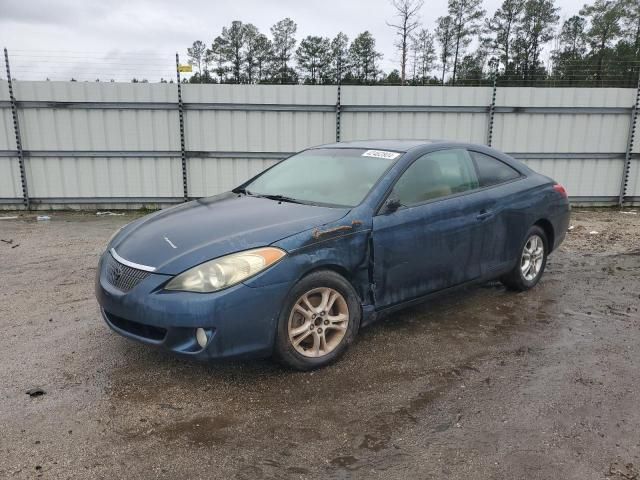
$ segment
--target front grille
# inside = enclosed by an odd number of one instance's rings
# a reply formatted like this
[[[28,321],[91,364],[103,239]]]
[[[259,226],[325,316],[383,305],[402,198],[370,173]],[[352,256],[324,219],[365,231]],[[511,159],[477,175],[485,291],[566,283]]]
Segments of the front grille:
[[[129,292],[143,280],[148,277],[150,273],[146,271],[136,269],[120,263],[115,260],[111,254],[107,255],[105,271],[107,281],[116,288],[124,292]]]
[[[163,328],[144,324],[128,320],[117,316],[105,311],[105,314],[109,322],[110,322],[115,326],[120,329],[140,337],[146,338],[157,341],[163,340],[167,332],[167,330]]]

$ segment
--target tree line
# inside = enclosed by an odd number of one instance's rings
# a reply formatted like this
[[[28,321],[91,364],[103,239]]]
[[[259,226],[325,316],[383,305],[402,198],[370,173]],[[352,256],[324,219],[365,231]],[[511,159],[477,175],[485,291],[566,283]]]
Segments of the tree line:
[[[425,0],[391,0],[396,15],[386,24],[394,30],[399,61],[398,68],[386,73],[378,66],[383,55],[377,50],[375,37],[367,30],[351,39],[342,31],[333,38],[309,35],[297,42],[297,24],[288,17],[270,27],[270,35],[263,33],[253,24],[235,20],[208,44],[198,39],[187,50],[188,60],[195,72],[188,80],[193,83],[224,83],[335,84],[338,80],[345,84],[462,85],[491,83],[495,77],[502,85],[635,86],[640,68],[640,0],[595,0],[561,23],[555,0],[505,0],[492,15],[488,15],[480,0],[448,0],[447,15],[438,18],[431,30],[421,23],[420,16]]]

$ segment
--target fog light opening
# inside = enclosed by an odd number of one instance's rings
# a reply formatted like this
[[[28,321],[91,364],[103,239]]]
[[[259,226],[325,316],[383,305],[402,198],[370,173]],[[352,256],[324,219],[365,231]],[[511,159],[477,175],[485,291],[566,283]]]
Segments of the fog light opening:
[[[196,331],[196,340],[198,344],[201,348],[205,348],[208,342],[208,337],[206,331],[202,328],[197,328]]]

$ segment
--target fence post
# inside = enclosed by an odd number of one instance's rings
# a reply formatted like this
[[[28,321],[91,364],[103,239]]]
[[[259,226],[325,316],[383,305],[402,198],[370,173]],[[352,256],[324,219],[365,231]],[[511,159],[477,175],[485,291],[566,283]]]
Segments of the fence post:
[[[336,143],[340,142],[341,130],[341,64],[340,57],[338,57],[337,64],[337,91],[336,114]]]
[[[636,94],[635,103],[632,109],[629,129],[627,146],[625,155],[625,159],[621,181],[618,204],[621,208],[623,206],[627,192],[631,164],[633,153],[635,132],[638,115],[638,110],[640,106],[640,72],[639,70],[638,80],[636,88]]]
[[[498,71],[494,70],[493,77],[492,96],[488,114],[487,137],[487,146],[492,147],[493,128],[495,111],[495,107],[497,90],[497,72]]]
[[[183,197],[184,203],[188,201],[187,161],[186,156],[185,139],[184,116],[184,109],[182,99],[180,71],[179,55],[176,51],[176,71],[177,85],[178,101],[179,123],[180,136],[181,158],[183,189]]]
[[[7,48],[4,48],[4,53],[10,100],[14,129],[16,146],[19,163],[23,201],[23,203],[26,209],[31,209],[31,204],[28,189],[23,151],[19,123],[17,103],[14,94],[8,54]]]

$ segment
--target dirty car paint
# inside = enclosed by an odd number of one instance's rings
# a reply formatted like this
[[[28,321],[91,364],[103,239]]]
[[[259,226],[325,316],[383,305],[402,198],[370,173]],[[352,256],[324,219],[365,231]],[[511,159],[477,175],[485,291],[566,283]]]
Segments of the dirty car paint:
[[[197,359],[269,355],[272,351],[277,321],[290,289],[304,276],[317,269],[331,269],[344,276],[357,291],[363,314],[362,324],[372,322],[379,313],[466,283],[496,278],[514,266],[526,232],[536,222],[549,231],[551,249],[556,248],[564,237],[569,221],[569,202],[553,189],[554,181],[536,173],[518,161],[487,147],[446,142],[350,142],[332,145],[328,148],[360,148],[398,152],[398,158],[358,206],[349,208],[308,205],[232,193],[195,201],[147,216],[123,228],[108,246],[129,261],[155,267],[156,271],[129,292],[120,292],[107,282],[103,266],[109,253],[104,253],[96,280],[96,293],[107,323],[120,334]],[[522,175],[518,180],[387,212],[384,205],[396,180],[413,161],[429,152],[449,148],[470,148],[491,155],[516,169]],[[263,246],[275,246],[286,252],[286,256],[271,267],[235,286],[209,294],[167,291],[162,288],[173,276],[209,260],[232,253]],[[126,330],[129,321],[166,330],[166,341],[154,341]],[[203,350],[195,344],[193,332],[196,327],[208,328],[210,342]]]

